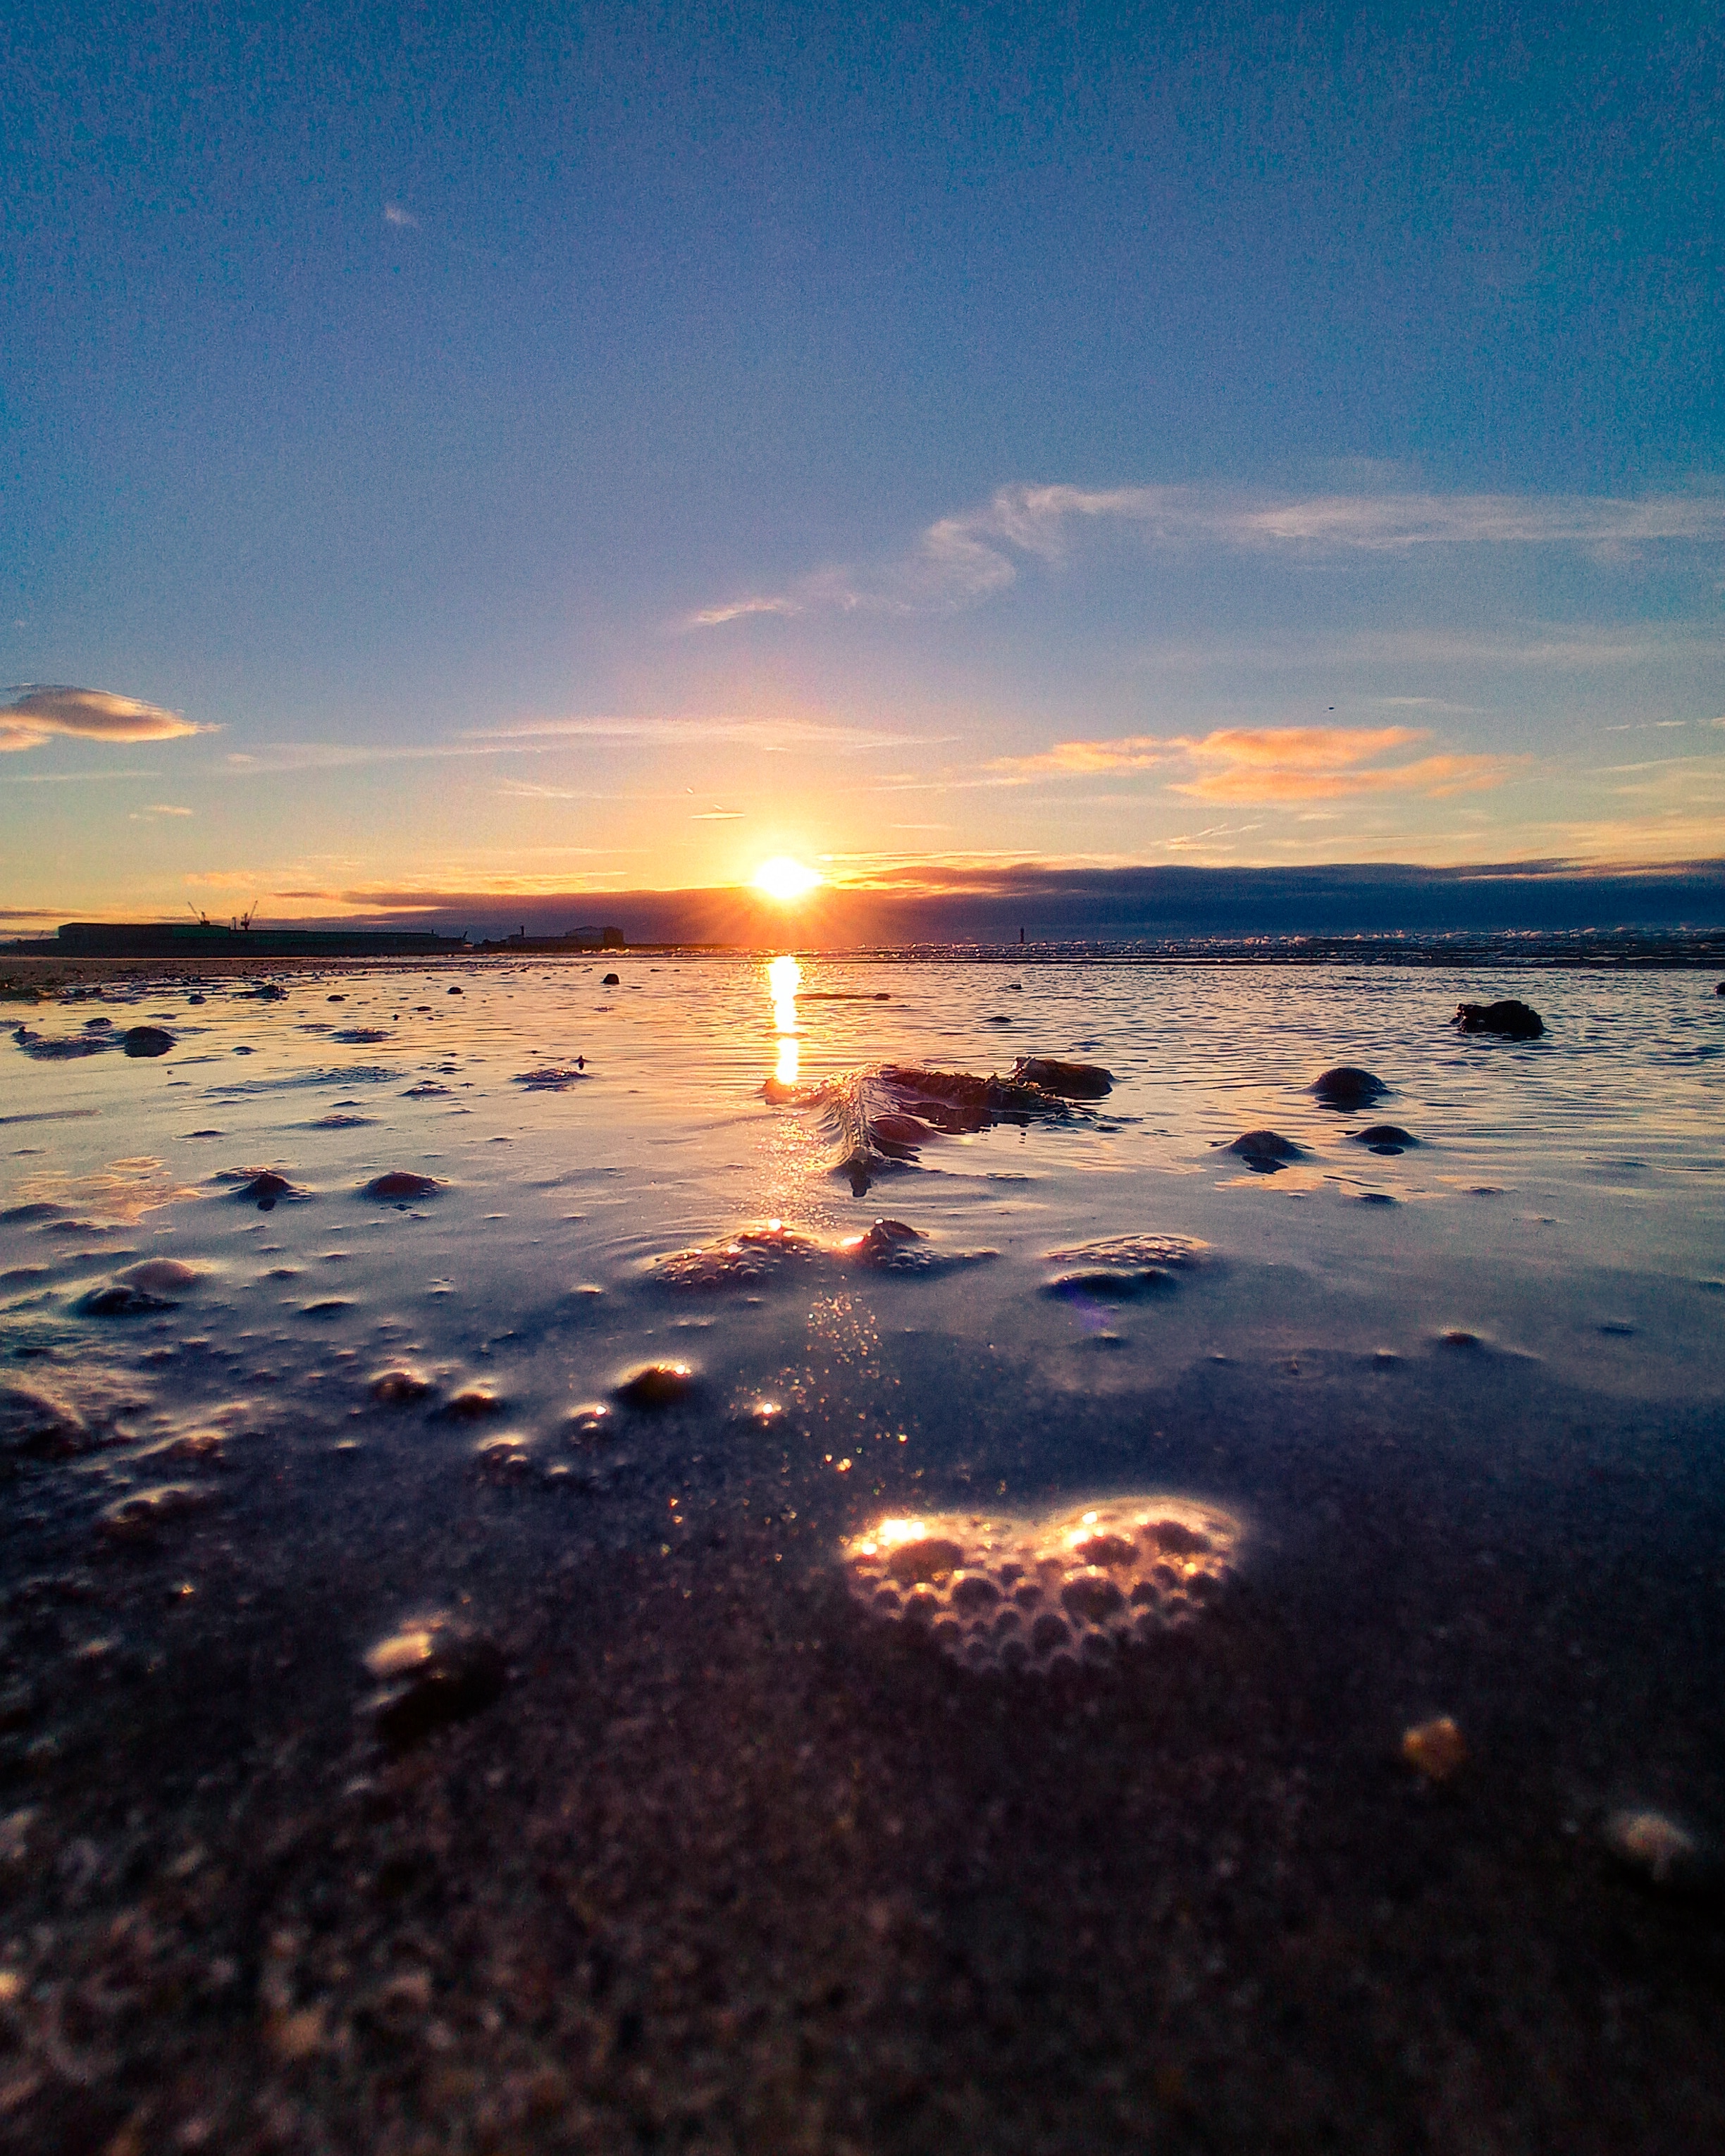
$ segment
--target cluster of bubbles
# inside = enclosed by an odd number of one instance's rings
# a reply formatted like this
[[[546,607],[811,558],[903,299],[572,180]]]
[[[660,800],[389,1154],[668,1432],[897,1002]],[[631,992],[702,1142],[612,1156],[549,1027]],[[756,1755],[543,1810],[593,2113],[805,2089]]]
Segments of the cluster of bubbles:
[[[917,1630],[963,1666],[978,1671],[1013,1670],[1040,1673],[1111,1659],[1122,1644],[1153,1638],[1191,1620],[1230,1577],[1243,1536],[1239,1521],[1213,1507],[1158,1496],[1122,1498],[1079,1511],[1027,1518],[952,1514],[884,1518],[844,1544],[841,1561],[852,1598],[875,1619]]]

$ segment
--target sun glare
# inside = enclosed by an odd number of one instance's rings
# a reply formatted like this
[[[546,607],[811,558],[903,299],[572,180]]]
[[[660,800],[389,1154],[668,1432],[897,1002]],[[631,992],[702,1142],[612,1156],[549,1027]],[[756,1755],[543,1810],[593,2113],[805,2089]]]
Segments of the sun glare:
[[[775,901],[784,904],[801,898],[823,880],[819,874],[788,857],[776,857],[761,865],[752,880],[754,886]]]

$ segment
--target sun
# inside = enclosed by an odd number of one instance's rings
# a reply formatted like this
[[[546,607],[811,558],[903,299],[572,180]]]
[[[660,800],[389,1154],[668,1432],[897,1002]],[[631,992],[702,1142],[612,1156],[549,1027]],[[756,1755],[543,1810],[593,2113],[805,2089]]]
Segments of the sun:
[[[788,857],[776,857],[761,865],[752,878],[753,886],[778,902],[788,903],[802,897],[824,880],[817,872]]]

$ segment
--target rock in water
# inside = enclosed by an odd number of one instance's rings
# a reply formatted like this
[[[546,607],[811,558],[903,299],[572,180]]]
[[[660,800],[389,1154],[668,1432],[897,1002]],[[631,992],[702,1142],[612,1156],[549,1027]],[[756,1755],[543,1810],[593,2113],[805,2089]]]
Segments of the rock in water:
[[[613,1397],[624,1404],[640,1410],[658,1411],[684,1404],[692,1399],[699,1389],[699,1379],[691,1366],[681,1363],[658,1363],[644,1366],[614,1387]]]
[[[1031,1518],[991,1518],[961,1514],[883,1519],[842,1545],[841,1558],[850,1596],[870,1617],[920,1633],[960,1666],[978,1671],[1016,1671],[1038,1674],[1110,1660],[1119,1645],[1148,1640],[1192,1620],[1230,1574],[1242,1533],[1236,1520],[1214,1508],[1158,1496],[1126,1497],[1092,1508]]]
[[[381,1174],[362,1187],[362,1194],[375,1200],[399,1201],[427,1198],[437,1194],[444,1186],[434,1178],[405,1170],[393,1170]]]
[[[1227,1145],[1224,1149],[1240,1157],[1250,1168],[1260,1173],[1272,1173],[1294,1161],[1304,1158],[1304,1151],[1296,1142],[1271,1130],[1261,1129],[1246,1132]]]
[[[372,1648],[365,1659],[368,1670],[382,1687],[369,1702],[378,1735],[392,1748],[403,1749],[421,1741],[439,1727],[482,1712],[501,1696],[506,1681],[506,1667],[501,1649],[483,1635],[440,1614],[407,1626]]]
[[[1348,1134],[1353,1142],[1363,1145],[1374,1153],[1394,1156],[1415,1147],[1420,1142],[1404,1129],[1390,1124],[1378,1124]]]
[[[1335,1066],[1322,1073],[1308,1089],[1323,1106],[1343,1111],[1351,1111],[1372,1104],[1389,1090],[1384,1081],[1370,1071],[1356,1066]]]
[[[369,1389],[371,1398],[382,1405],[409,1405],[425,1398],[431,1389],[429,1381],[418,1372],[404,1368],[391,1368],[380,1373],[372,1379]]]
[[[259,1172],[234,1193],[238,1199],[255,1203],[260,1211],[270,1211],[280,1199],[304,1195],[287,1178],[273,1171]]]
[[[136,1286],[118,1282],[91,1291],[80,1299],[78,1307],[87,1315],[103,1317],[136,1316],[176,1308],[174,1301]]]
[[[120,1044],[126,1056],[131,1058],[154,1058],[167,1054],[176,1044],[175,1036],[160,1028],[143,1025],[129,1029],[120,1036]]]
[[[146,1542],[165,1526],[201,1508],[209,1501],[207,1493],[184,1484],[170,1484],[131,1491],[111,1502],[98,1516],[99,1530],[110,1539],[124,1543]]]
[[[1066,1099],[1095,1099],[1109,1095],[1114,1081],[1113,1074],[1103,1067],[1050,1058],[1027,1057],[1017,1059],[1012,1075],[1014,1081],[1036,1086],[1044,1091]]]
[[[620,985],[620,977],[613,971],[603,977],[602,985],[608,987]]]
[[[1546,1029],[1538,1014],[1521,1000],[1511,998],[1500,1000],[1486,1005],[1466,1003],[1459,1005],[1451,1022],[1462,1032],[1469,1034],[1485,1034],[1512,1040],[1530,1040],[1542,1037]]]
[[[49,1038],[40,1034],[23,1025],[14,1029],[13,1039],[27,1055],[38,1060],[59,1060],[79,1059],[102,1052],[112,1044],[100,1034],[88,1033],[68,1037]]]
[[[93,1450],[99,1440],[70,1404],[36,1389],[8,1383],[0,1385],[0,1451],[41,1460],[73,1457]]]

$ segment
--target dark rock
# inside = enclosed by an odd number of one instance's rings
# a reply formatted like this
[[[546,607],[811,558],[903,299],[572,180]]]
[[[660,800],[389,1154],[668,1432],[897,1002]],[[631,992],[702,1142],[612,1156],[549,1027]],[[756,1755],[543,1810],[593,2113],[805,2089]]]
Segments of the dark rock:
[[[679,1363],[647,1364],[619,1383],[614,1389],[614,1396],[620,1404],[643,1411],[659,1411],[688,1403],[699,1391],[699,1378],[689,1365]]]
[[[129,1492],[105,1507],[98,1517],[99,1529],[106,1537],[121,1542],[146,1542],[164,1526],[202,1508],[209,1500],[207,1493],[184,1484],[170,1484]]]
[[[1363,1145],[1374,1153],[1391,1156],[1397,1155],[1418,1145],[1419,1142],[1404,1129],[1392,1124],[1378,1124],[1348,1134],[1352,1141]]]
[[[446,1419],[466,1421],[477,1420],[501,1412],[505,1403],[494,1393],[484,1386],[470,1386],[452,1395],[441,1411]]]
[[[917,1230],[902,1220],[879,1217],[857,1241],[850,1247],[851,1255],[859,1262],[892,1268],[906,1245],[917,1243],[922,1240]]]
[[[1371,1071],[1355,1066],[1336,1066],[1323,1071],[1309,1089],[1323,1106],[1348,1112],[1372,1104],[1389,1090],[1384,1081]]]
[[[363,1187],[362,1194],[375,1200],[394,1201],[427,1198],[437,1194],[444,1186],[436,1178],[409,1171],[394,1170],[380,1174]]]
[[[382,1686],[369,1703],[377,1733],[386,1745],[398,1751],[418,1743],[439,1728],[484,1711],[501,1697],[508,1674],[501,1650],[486,1636],[441,1617],[428,1623],[410,1626],[377,1646],[367,1658],[367,1666]]]
[[[87,1034],[53,1039],[39,1034],[22,1024],[13,1031],[13,1038],[17,1045],[35,1060],[75,1060],[103,1052],[113,1044],[101,1035]]]
[[[303,1195],[287,1178],[272,1171],[263,1171],[240,1186],[234,1194],[240,1200],[255,1203],[260,1211],[270,1211],[281,1199]]]
[[[1719,996],[1725,996],[1725,981],[1722,981],[1716,986],[1715,993]]]
[[[1498,1000],[1488,1005],[1465,1003],[1457,1007],[1452,1023],[1463,1033],[1472,1034],[1485,1034],[1512,1040],[1531,1040],[1543,1036],[1546,1029],[1538,1014],[1523,1002],[1512,998]]]
[[[1291,1163],[1305,1157],[1304,1150],[1292,1141],[1271,1130],[1261,1129],[1248,1132],[1228,1144],[1224,1149],[1241,1158],[1254,1172],[1273,1173]]]
[[[91,1291],[79,1300],[78,1308],[86,1315],[105,1317],[136,1316],[175,1308],[177,1305],[171,1300],[133,1286],[118,1282]]]
[[[1037,1086],[1042,1091],[1064,1098],[1093,1099],[1104,1097],[1112,1090],[1113,1075],[1103,1067],[1050,1058],[1028,1057],[1017,1060],[1012,1075],[1014,1081]]]
[[[266,1001],[275,1001],[285,999],[287,991],[275,983],[264,983],[239,993],[243,998]]]
[[[1047,1284],[1045,1292],[1055,1298],[1069,1301],[1116,1303],[1140,1298],[1162,1291],[1173,1285],[1171,1275],[1156,1267],[1147,1267],[1132,1270],[1093,1270],[1064,1274]]]
[[[371,1397],[382,1404],[393,1405],[409,1404],[424,1399],[431,1389],[429,1380],[418,1373],[408,1369],[395,1368],[382,1372],[372,1380],[369,1389]]]
[[[460,996],[464,994],[464,991],[459,986],[451,986],[447,991],[448,995],[454,996]]]
[[[166,1054],[176,1045],[175,1037],[162,1029],[146,1025],[129,1028],[121,1037],[121,1045],[125,1055],[131,1058],[155,1058]]]
[[[620,985],[620,977],[614,972],[603,976],[602,985],[608,987]]]
[[[93,1450],[98,1441],[84,1420],[68,1403],[29,1388],[10,1383],[0,1385],[0,1450],[32,1458],[49,1459],[73,1457]]]

